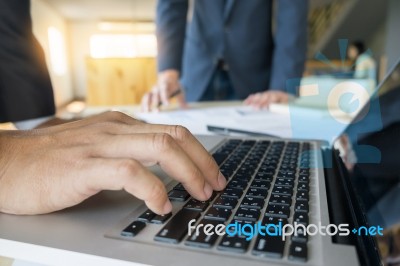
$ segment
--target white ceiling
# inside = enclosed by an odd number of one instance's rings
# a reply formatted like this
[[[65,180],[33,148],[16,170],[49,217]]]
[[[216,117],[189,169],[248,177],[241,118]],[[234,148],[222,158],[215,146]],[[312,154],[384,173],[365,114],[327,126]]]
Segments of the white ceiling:
[[[82,21],[105,20],[120,20],[124,21],[141,20],[154,20],[156,0],[42,0],[51,6],[67,19],[73,21]]]
[[[102,20],[122,20],[126,21],[137,20],[154,20],[156,0],[41,0],[46,2],[55,9],[63,16],[69,20],[75,21]],[[313,7],[324,5],[333,1],[341,1],[339,0],[310,0],[310,6]]]

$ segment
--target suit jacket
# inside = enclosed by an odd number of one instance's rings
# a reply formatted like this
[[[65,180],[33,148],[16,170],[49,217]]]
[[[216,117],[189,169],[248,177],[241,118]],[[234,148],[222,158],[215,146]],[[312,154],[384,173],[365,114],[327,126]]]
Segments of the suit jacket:
[[[277,0],[276,27],[276,33],[273,37],[272,22],[273,0],[195,0],[191,22],[187,24],[188,0],[158,0],[157,11],[158,70],[175,69],[181,71],[181,81],[186,91],[187,100],[196,101],[200,98],[208,85],[219,59],[223,59],[228,64],[231,81],[238,96],[243,99],[252,93],[269,89],[280,90],[285,90],[286,79],[302,77],[306,53],[308,0]]]
[[[48,71],[46,67],[45,57],[42,49],[32,33],[32,26],[30,12],[30,4],[29,0],[2,0],[0,3],[0,107],[0,122],[12,122],[53,115],[55,111],[53,92]]]

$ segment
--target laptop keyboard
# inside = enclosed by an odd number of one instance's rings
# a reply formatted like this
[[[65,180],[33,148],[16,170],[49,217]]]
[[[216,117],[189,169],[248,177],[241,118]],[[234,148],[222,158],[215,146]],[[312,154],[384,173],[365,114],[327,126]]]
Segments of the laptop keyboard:
[[[283,241],[281,236],[264,235],[259,234],[250,240],[246,240],[246,236],[240,235],[231,236],[227,234],[220,236],[216,234],[207,236],[202,229],[199,233],[188,236],[188,223],[195,218],[196,224],[211,225],[216,226],[221,223],[226,225],[234,223],[242,225],[249,224],[253,226],[260,220],[262,225],[271,224],[284,224],[297,222],[308,226],[310,164],[312,160],[309,153],[310,143],[260,140],[262,141],[230,139],[214,152],[213,157],[220,166],[220,170],[228,180],[227,188],[220,192],[215,192],[208,201],[199,201],[191,197],[182,184],[177,184],[168,194],[171,201],[183,203],[183,207],[177,213],[165,215],[157,215],[148,209],[120,233],[124,237],[133,237],[141,231],[147,223],[160,224],[160,230],[154,237],[154,241],[168,243],[172,245],[182,243],[187,246],[200,249],[210,249],[215,247],[222,252],[244,253],[249,251],[254,256],[268,257],[279,259],[286,257],[290,260],[307,261],[308,252],[307,247],[308,238],[301,231]]]

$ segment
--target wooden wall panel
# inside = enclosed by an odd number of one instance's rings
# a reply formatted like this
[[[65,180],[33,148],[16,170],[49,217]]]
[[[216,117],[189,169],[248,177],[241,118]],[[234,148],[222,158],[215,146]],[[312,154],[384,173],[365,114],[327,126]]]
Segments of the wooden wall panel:
[[[99,105],[123,105],[138,104],[145,92],[149,91],[156,81],[156,58],[112,58],[102,59],[86,58],[87,84],[87,97],[86,101],[88,105],[94,106]]]

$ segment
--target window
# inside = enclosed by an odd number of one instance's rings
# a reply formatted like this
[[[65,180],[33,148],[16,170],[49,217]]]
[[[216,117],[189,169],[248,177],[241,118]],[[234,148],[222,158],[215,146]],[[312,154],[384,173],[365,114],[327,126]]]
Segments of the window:
[[[49,27],[48,30],[48,36],[50,56],[50,60],[52,69],[55,74],[61,76],[66,74],[67,69],[67,65],[65,45],[64,39],[61,32],[56,28],[54,27]]]
[[[152,34],[96,34],[91,36],[90,41],[90,53],[93,58],[104,58],[117,57],[121,58],[144,57],[155,57],[157,53],[156,37]]]

